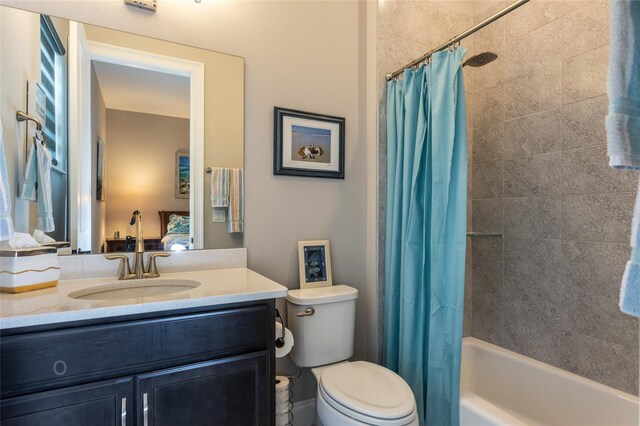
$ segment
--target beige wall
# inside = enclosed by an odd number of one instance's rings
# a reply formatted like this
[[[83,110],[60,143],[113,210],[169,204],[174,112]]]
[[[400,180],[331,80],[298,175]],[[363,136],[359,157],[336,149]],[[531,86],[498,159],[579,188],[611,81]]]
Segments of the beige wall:
[[[0,60],[0,111],[2,119],[2,135],[5,152],[11,197],[15,229],[20,232],[30,232],[30,222],[35,223],[35,210],[30,208],[31,203],[16,198],[19,193],[19,177],[24,173],[23,168],[25,157],[25,142],[26,124],[16,122],[15,115],[17,110],[27,111],[27,80],[32,79],[40,80],[40,59],[39,50],[31,49],[34,45],[38,46],[40,42],[40,28],[39,15],[29,13],[14,9],[0,8]]]
[[[106,113],[107,132],[106,167],[106,205],[105,228],[107,237],[112,238],[114,231],[120,231],[121,238],[127,235],[135,236],[135,226],[129,225],[133,210],[140,210],[143,218],[143,230],[145,238],[161,238],[158,210],[189,210],[189,199],[175,198],[175,154],[178,149],[189,150],[189,120],[187,119],[108,109]]]
[[[128,33],[115,31],[90,25],[84,25],[89,40],[200,62],[205,65],[205,138],[204,161],[205,167],[211,166],[244,168],[244,58],[139,36]],[[209,175],[205,175],[204,190],[204,248],[230,248],[243,246],[243,234],[228,234],[226,223],[212,223],[212,209],[208,208],[210,196],[210,186]],[[112,235],[108,229],[108,235]]]
[[[15,229],[19,232],[33,232],[37,224],[37,203],[18,199],[20,178],[23,174],[26,151],[25,145],[27,128],[26,123],[18,123],[15,119],[15,111],[20,110],[28,112],[27,101],[27,80],[32,79],[40,81],[40,15],[15,9],[0,8],[0,63],[2,64],[0,72],[0,97],[4,147],[7,160],[7,166]],[[52,170],[52,187],[55,208],[56,195],[64,196],[63,192],[66,185],[65,165],[61,164],[58,170]],[[65,49],[68,36],[68,21],[54,18],[52,21]],[[56,220],[57,228],[54,237],[62,238],[65,229],[59,229],[60,224]],[[32,130],[34,124],[28,124]],[[59,190],[58,185],[63,186]]]
[[[375,139],[370,138],[366,119],[371,103],[364,91],[367,69],[367,22],[371,23],[371,14],[367,15],[367,2],[349,1],[204,1],[200,4],[190,1],[161,1],[155,14],[128,8],[120,2],[106,1],[79,2],[75,1],[13,1],[2,0],[3,4],[47,12],[83,22],[144,34],[216,51],[245,57],[245,122],[246,215],[244,244],[248,249],[249,267],[291,288],[298,287],[297,240],[330,239],[334,282],[352,285],[359,290],[355,355],[359,358],[376,357],[368,350],[367,329],[377,327],[376,314],[367,290],[376,284],[368,277],[366,257],[376,258],[369,248],[375,244],[375,235],[366,235],[367,223],[376,217],[375,211],[367,210],[368,181],[376,167],[375,161],[367,161],[369,149],[375,150]],[[346,117],[346,180],[275,176],[272,172],[274,105]],[[304,379],[296,383],[295,400],[305,399],[314,396],[313,379]],[[279,364],[278,371],[286,372],[287,366]],[[368,316],[367,308],[374,312]]]
[[[91,70],[91,114],[92,124],[91,132],[92,136],[90,141],[91,149],[91,153],[90,157],[93,161],[91,169],[91,206],[92,224],[91,236],[92,245],[91,249],[93,253],[100,253],[105,239],[105,228],[106,208],[105,203],[96,199],[97,173],[97,147],[99,139],[107,143],[107,112],[94,67],[92,65]]]

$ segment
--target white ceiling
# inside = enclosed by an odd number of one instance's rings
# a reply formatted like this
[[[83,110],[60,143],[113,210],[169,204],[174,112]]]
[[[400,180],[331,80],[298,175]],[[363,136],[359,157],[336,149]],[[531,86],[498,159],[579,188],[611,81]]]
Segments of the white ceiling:
[[[102,62],[93,61],[101,92],[107,109],[112,109],[183,118],[190,118],[190,79],[186,77],[169,74]]]

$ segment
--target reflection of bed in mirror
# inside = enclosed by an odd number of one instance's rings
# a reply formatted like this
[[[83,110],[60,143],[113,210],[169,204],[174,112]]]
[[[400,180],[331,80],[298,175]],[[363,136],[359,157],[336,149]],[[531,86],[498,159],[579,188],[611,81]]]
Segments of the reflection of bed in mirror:
[[[162,249],[165,250],[181,250],[188,249],[190,240],[189,227],[189,211],[159,211],[158,213],[160,217],[160,230]]]

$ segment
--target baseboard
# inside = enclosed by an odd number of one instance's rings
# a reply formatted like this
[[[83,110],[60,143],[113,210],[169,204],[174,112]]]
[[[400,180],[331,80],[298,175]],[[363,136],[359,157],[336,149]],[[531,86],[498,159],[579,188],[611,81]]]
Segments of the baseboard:
[[[293,404],[292,415],[293,413],[293,426],[313,426],[315,422],[315,398],[311,398],[311,399],[300,401]]]

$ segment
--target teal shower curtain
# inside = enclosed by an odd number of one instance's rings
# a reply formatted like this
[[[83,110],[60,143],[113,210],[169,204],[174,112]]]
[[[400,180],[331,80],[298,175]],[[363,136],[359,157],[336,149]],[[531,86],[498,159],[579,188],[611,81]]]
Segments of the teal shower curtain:
[[[428,65],[404,72],[403,80],[390,80],[387,90],[387,199],[384,313],[384,334],[383,363],[402,376],[411,387],[416,398],[421,425],[459,425],[459,389],[465,268],[467,160],[465,97],[461,61],[467,49],[458,47],[452,51],[435,52]]]

